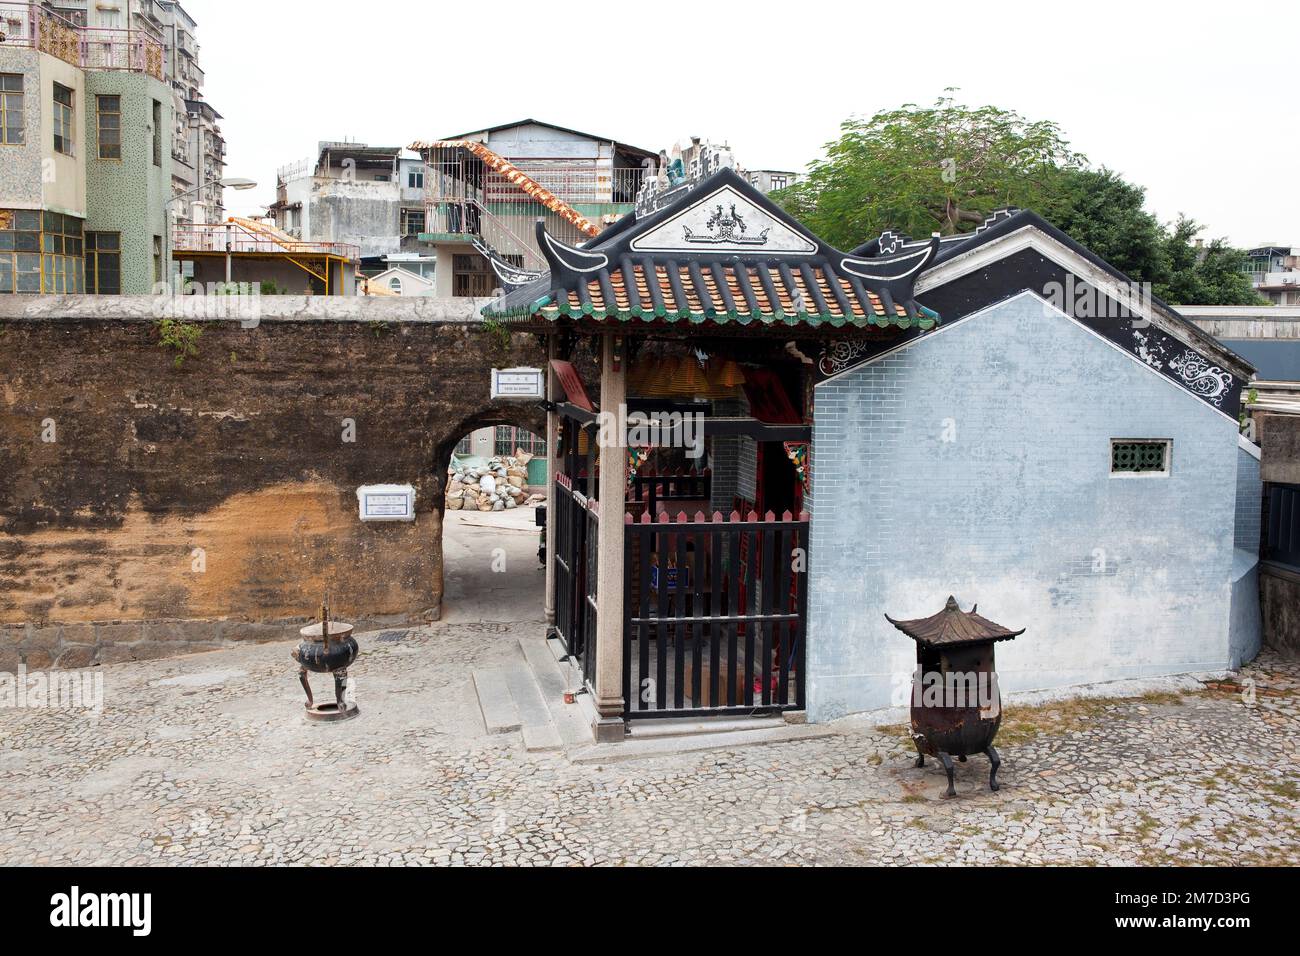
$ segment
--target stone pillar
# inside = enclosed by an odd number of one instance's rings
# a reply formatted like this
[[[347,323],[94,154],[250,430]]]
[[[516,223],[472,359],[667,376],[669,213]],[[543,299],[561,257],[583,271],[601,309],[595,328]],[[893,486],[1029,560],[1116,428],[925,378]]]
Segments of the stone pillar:
[[[599,604],[596,639],[596,706],[599,716],[594,728],[596,739],[602,742],[615,742],[624,740],[624,702],[622,693],[624,590],[624,522],[627,455],[625,436],[619,435],[616,443],[599,447],[599,499],[600,515],[597,560],[597,594]],[[603,333],[602,337],[600,408],[602,416],[611,415],[617,419],[626,398],[626,358],[617,372],[613,365],[615,333]]]
[[[548,638],[553,637],[556,619],[555,594],[556,514],[556,477],[562,461],[558,454],[557,432],[561,419],[557,412],[548,411],[546,418],[547,478],[546,487],[546,551],[544,611]],[[556,403],[562,400],[562,389],[550,363],[557,355],[557,337],[553,334],[547,336],[547,364],[544,371],[546,383],[546,397],[549,403]]]

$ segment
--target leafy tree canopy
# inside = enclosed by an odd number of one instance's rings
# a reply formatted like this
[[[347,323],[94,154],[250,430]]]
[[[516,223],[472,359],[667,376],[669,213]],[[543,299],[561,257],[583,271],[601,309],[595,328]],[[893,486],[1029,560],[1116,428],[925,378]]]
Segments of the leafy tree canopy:
[[[1155,294],[1175,304],[1256,304],[1262,302],[1240,270],[1245,255],[1218,238],[1200,248],[1193,242],[1201,227],[1187,216],[1166,227],[1144,208],[1145,190],[1106,168],[1091,168],[1085,156],[1072,150],[1055,122],[1030,120],[994,106],[971,108],[957,103],[949,91],[930,108],[908,104],[866,119],[854,118],[842,124],[840,138],[826,146],[826,158],[814,162],[803,181],[772,196],[817,234],[841,248],[851,248],[889,228],[918,237],[937,232],[948,235],[974,230],[993,210],[1011,205],[1032,209],[1136,281],[1151,283]]]

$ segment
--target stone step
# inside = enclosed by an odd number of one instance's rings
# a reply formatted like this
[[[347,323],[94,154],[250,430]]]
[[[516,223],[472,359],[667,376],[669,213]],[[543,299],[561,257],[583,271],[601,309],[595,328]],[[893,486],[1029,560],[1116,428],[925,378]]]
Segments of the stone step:
[[[678,737],[695,735],[755,731],[776,729],[790,725],[782,716],[761,716],[763,717],[679,719],[649,720],[633,720],[628,722],[630,739],[640,739]]]
[[[502,668],[503,677],[518,710],[525,749],[531,752],[561,749],[562,739],[551,718],[551,714],[534,673],[520,646],[518,657]]]
[[[474,670],[472,675],[481,712],[487,733],[492,735],[516,732],[521,729],[521,717],[503,670],[498,668]]]
[[[618,761],[651,758],[700,751],[741,748],[834,736],[840,731],[824,725],[787,725],[767,729],[633,739],[618,743],[597,744],[569,751],[569,760],[576,764],[603,764]]]
[[[520,639],[520,648],[533,674],[549,712],[553,723],[565,747],[584,746],[593,743],[591,725],[579,703],[565,704],[563,698],[565,693],[575,688],[545,642]]]

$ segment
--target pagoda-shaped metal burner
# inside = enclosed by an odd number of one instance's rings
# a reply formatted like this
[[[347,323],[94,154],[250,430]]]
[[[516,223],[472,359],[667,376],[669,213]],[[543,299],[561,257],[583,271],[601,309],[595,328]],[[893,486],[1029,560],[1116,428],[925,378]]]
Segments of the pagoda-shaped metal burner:
[[[984,753],[991,761],[990,790],[999,790],[996,777],[1001,762],[993,743],[1001,722],[1001,704],[994,661],[994,644],[1022,635],[1025,630],[1013,631],[977,615],[978,604],[969,612],[962,612],[955,598],[950,596],[944,609],[932,617],[902,621],[885,618],[917,643],[917,668],[913,681],[911,708],[912,735],[919,755],[914,766],[923,767],[926,754],[941,760],[948,778],[947,796],[955,796],[953,756],[964,762],[970,754]]]
[[[353,625],[330,620],[328,596],[321,607],[320,622],[301,628],[302,641],[290,654],[300,664],[300,681],[307,695],[306,710],[308,719],[320,721],[336,721],[349,719],[360,714],[357,705],[346,701],[345,694],[349,666],[354,662],[359,652],[357,641],[352,637]],[[315,704],[308,676],[308,672],[329,673],[334,676],[335,702]]]

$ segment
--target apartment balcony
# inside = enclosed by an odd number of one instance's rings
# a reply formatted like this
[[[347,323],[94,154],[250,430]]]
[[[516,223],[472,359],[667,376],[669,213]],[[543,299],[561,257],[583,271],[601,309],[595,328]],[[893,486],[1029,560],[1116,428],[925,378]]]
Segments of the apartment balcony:
[[[205,224],[177,224],[172,231],[173,248],[176,253],[237,254],[255,254],[285,256],[331,256],[352,260],[360,259],[360,249],[357,245],[345,243],[291,241],[290,237],[277,235],[271,230],[262,231],[242,223],[229,222]]]
[[[1300,271],[1282,271],[1280,272],[1258,273],[1252,275],[1252,283],[1257,290],[1300,290]]]
[[[164,53],[162,45],[140,29],[110,29],[82,27],[34,3],[0,2],[0,45],[33,48],[85,70],[103,70],[141,72],[162,80],[164,76]]]

